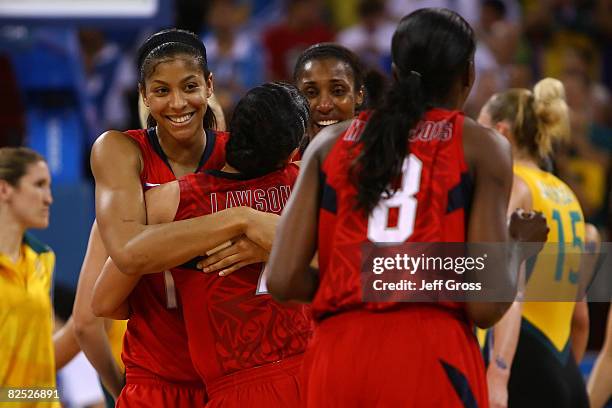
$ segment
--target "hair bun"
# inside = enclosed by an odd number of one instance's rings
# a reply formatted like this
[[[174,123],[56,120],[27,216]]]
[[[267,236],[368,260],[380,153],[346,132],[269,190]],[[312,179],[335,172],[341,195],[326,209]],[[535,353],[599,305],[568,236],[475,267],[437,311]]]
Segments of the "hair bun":
[[[539,139],[538,143],[541,157],[550,150],[550,147],[555,140],[566,141],[570,138],[569,110],[565,98],[565,89],[562,82],[553,78],[544,78],[535,85],[533,90],[534,100],[534,109],[538,119]]]
[[[541,80],[535,85],[533,90],[534,96],[536,103],[551,104],[559,100],[565,101],[565,90],[562,82],[556,79],[547,77]]]

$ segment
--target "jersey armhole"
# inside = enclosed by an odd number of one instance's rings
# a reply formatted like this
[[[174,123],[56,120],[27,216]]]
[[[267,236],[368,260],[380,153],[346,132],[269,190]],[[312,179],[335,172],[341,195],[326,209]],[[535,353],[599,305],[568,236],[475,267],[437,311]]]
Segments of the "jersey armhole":
[[[148,130],[144,129],[140,129],[137,131],[127,131],[121,132],[134,144],[138,147],[139,155],[139,165],[140,167],[139,176],[142,182],[144,179],[145,166],[144,149],[144,143],[147,143],[147,134]]]
[[[187,212],[188,202],[187,197],[192,194],[193,186],[192,179],[194,175],[190,174],[185,176],[178,179],[179,191],[179,200],[178,204],[174,218],[175,221],[184,219],[186,210]]]

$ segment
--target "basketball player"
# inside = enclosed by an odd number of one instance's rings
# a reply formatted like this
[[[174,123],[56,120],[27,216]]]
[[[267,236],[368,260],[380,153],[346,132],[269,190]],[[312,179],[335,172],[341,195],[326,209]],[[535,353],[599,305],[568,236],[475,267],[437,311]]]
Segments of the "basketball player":
[[[29,407],[60,407],[59,399],[48,398],[27,399],[27,389],[53,392],[51,396],[57,398],[55,357],[61,350],[55,349],[52,338],[53,324],[53,311],[51,299],[52,278],[55,261],[54,252],[25,231],[31,228],[47,228],[49,221],[49,208],[52,202],[50,173],[45,160],[37,153],[27,148],[0,148],[0,224],[2,228],[0,234],[0,288],[2,295],[0,307],[0,385],[6,405],[20,405],[23,401]],[[10,391],[17,392],[11,396]]]
[[[545,259],[537,259],[523,295],[535,299],[543,288],[560,293],[561,302],[516,302],[493,333],[493,351],[487,372],[492,407],[536,407],[549,406],[574,408],[589,407],[585,385],[573,355],[570,339],[575,303],[567,300],[574,299],[578,289],[579,255],[572,264],[569,253],[552,265]],[[520,208],[539,211],[545,215],[551,231],[547,243],[560,243],[559,254],[563,254],[566,247],[574,246],[581,252],[585,241],[585,225],[581,207],[573,193],[567,185],[553,175],[540,169],[539,164],[551,153],[553,139],[569,137],[569,114],[562,82],[551,78],[546,78],[537,83],[533,90],[513,89],[495,95],[484,105],[479,118],[479,123],[493,127],[512,144],[514,163],[514,178],[509,209]],[[586,308],[586,302],[577,303],[582,309]]]
[[[302,305],[280,305],[267,294],[262,278],[263,264],[249,265],[224,278],[198,271],[193,263],[172,270],[185,322],[192,361],[206,385],[209,396],[207,407],[229,407],[233,406],[266,407],[298,406],[300,402],[297,376],[303,352],[311,333],[311,321]],[[230,125],[231,135],[226,146],[226,163],[222,170],[211,170],[183,177],[178,180],[150,190],[146,194],[148,221],[154,223],[175,221],[212,213],[242,204],[273,213],[280,213],[288,197],[299,170],[294,163],[288,164],[305,132],[308,121],[308,103],[295,87],[287,84],[271,83],[251,89],[236,106]],[[117,288],[125,278],[118,271],[106,268],[95,286],[93,304],[117,297]]]
[[[206,399],[204,387],[189,358],[185,328],[179,311],[171,273],[158,273],[188,260],[238,235],[245,234],[260,239],[272,230],[276,217],[265,214],[254,216],[255,212],[249,208],[237,208],[184,222],[153,226],[147,226],[143,191],[191,172],[219,168],[223,165],[226,134],[209,130],[214,126],[214,119],[206,103],[213,90],[212,76],[207,67],[205,47],[195,34],[179,30],[165,30],[151,36],[141,47],[138,55],[139,87],[151,118],[150,129],[124,132],[108,131],[97,140],[92,150],[92,169],[96,182],[96,213],[100,236],[105,248],[122,271],[133,276],[131,284],[134,289],[129,299],[130,317],[124,343],[123,358],[126,368],[126,385],[117,402],[118,407],[147,406],[163,406],[188,407],[202,405]],[[261,255],[250,256],[250,263],[261,261]],[[151,273],[140,280],[141,273]]]
[[[512,174],[510,145],[501,136],[468,119],[460,111],[473,83],[475,42],[472,28],[458,15],[446,9],[421,9],[401,19],[392,41],[394,82],[379,110],[361,113],[356,120],[323,129],[307,150],[296,187],[281,220],[269,262],[268,290],[279,299],[311,302],[317,326],[305,358],[305,406],[310,407],[430,406],[451,407],[488,405],[484,366],[471,324],[487,327],[499,320],[511,302],[487,303],[469,302],[464,304],[366,303],[362,301],[361,276],[361,245],[366,242],[414,242],[433,241],[504,242],[509,240],[505,214],[511,187]],[[546,229],[543,218],[534,216],[529,222],[515,216],[512,220],[522,225],[535,221],[527,230],[516,229],[518,240],[544,240]],[[499,282],[514,288],[516,272],[499,265]],[[318,248],[320,272],[317,276],[307,265]],[[389,227],[385,221],[392,210],[397,210],[397,225]],[[437,129],[426,137],[421,132]]]

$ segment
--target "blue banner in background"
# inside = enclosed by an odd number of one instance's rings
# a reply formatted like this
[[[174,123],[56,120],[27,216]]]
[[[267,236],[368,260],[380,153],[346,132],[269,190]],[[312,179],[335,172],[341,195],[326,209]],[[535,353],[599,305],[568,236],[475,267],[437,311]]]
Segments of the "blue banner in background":
[[[173,20],[173,0],[91,0],[85,1],[63,0],[0,0],[0,25],[39,25],[84,26],[91,28],[106,28],[131,26],[131,28],[145,26],[166,26],[171,24]]]
[[[86,134],[77,111],[74,107],[55,109],[30,109],[27,114],[28,146],[40,153],[47,159],[52,178],[53,184],[58,185],[80,183],[83,179],[83,171],[85,164],[85,150]]]

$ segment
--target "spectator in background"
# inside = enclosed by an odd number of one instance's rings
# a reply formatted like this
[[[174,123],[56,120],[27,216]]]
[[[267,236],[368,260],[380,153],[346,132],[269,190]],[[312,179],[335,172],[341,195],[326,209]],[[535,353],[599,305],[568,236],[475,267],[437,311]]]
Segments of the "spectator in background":
[[[612,89],[612,0],[598,0],[595,5],[594,18],[598,36],[601,42],[602,60],[602,82],[610,89]]]
[[[312,44],[331,41],[334,36],[331,30],[321,19],[323,13],[320,0],[288,0],[287,15],[283,22],[266,30],[263,35],[263,42],[268,56],[268,76],[270,80],[289,80],[295,63],[302,51]]]
[[[198,33],[202,31],[206,22],[206,17],[210,11],[211,1],[193,0],[174,0],[175,23],[175,27],[181,29],[196,33]]]
[[[25,126],[25,108],[19,91],[16,77],[10,60],[7,56],[0,54],[0,82],[2,85],[0,88],[0,147],[9,146],[20,146],[23,142],[26,131]]]
[[[598,60],[595,42],[596,25],[594,21],[594,15],[593,2],[583,1],[555,0],[557,1],[525,0],[523,5],[524,15],[524,30],[532,55],[534,72],[537,77],[546,76],[559,78],[563,72],[563,61],[565,51],[569,48],[580,48],[593,53],[593,57]]]
[[[559,174],[575,191],[583,207],[587,220],[597,225],[601,225],[605,222],[606,174],[610,165],[610,154],[612,150],[612,131],[610,125],[610,95],[606,88],[595,80],[594,74],[597,66],[592,54],[584,49],[571,47],[564,50],[562,62],[562,79],[566,88],[568,104],[571,110],[570,115],[572,134],[569,144],[562,146],[559,153],[562,158],[557,161]]]
[[[501,0],[485,0],[480,2],[479,19],[475,25],[475,31],[478,43],[475,55],[475,66],[477,71],[475,83],[473,90],[465,106],[466,113],[474,117],[487,100],[494,94],[508,88],[514,62],[518,48],[520,33],[519,26],[510,20],[506,4]],[[527,86],[531,84],[521,84]]]
[[[476,27],[476,32],[479,43],[479,47],[486,51],[499,67],[505,68],[514,62],[517,52],[520,34],[520,27],[513,21],[509,17],[507,7],[503,1],[499,0],[483,0],[481,4],[479,21]]]
[[[395,29],[396,24],[387,18],[385,10],[385,4],[383,0],[360,0],[357,6],[357,11],[359,18],[359,22],[355,25],[348,28],[337,34],[337,42],[350,49],[359,57],[361,61],[366,67],[380,70],[390,74],[391,64],[390,45],[389,40],[392,36]]]
[[[127,102],[127,94],[135,87],[136,79],[133,73],[134,70],[130,59],[124,56],[116,44],[108,42],[101,30],[87,29],[81,29],[79,33],[86,83],[86,114],[88,125],[90,144],[94,141],[97,136],[107,129],[124,129],[129,126],[131,110]]]
[[[216,0],[212,3],[207,25],[212,31],[204,37],[204,42],[207,46],[207,54],[209,66],[215,76],[215,94],[225,114],[229,118],[235,105],[247,90],[260,84],[265,81],[265,67],[260,46],[251,36],[239,31],[244,24],[249,12],[248,6],[237,0]]]
[[[404,16],[418,9],[425,8],[448,8],[460,14],[470,25],[474,25],[478,17],[478,1],[474,0],[387,0],[387,10],[390,17],[397,21],[398,21]]]
[[[358,5],[361,0],[326,0],[326,6],[330,15],[331,21],[335,29],[339,30],[347,28],[358,23],[359,18],[358,13]]]

